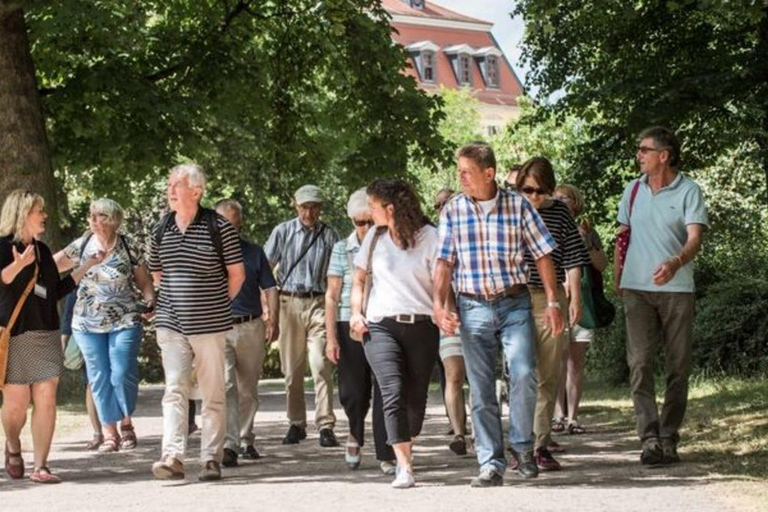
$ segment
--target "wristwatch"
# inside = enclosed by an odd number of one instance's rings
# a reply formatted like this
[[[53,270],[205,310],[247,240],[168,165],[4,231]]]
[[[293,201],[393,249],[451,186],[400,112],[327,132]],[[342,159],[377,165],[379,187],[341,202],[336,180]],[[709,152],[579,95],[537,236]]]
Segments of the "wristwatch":
[[[555,308],[559,310],[561,307],[560,303],[555,301],[556,302],[547,302],[547,308]]]

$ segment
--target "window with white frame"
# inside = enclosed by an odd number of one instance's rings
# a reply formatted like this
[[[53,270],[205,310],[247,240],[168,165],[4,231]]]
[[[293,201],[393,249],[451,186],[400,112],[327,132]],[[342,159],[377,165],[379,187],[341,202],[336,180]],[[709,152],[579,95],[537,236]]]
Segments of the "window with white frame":
[[[469,54],[463,53],[458,55],[458,68],[457,73],[460,85],[465,85],[472,86],[472,78],[471,67],[472,59]]]
[[[435,57],[434,52],[430,51],[421,51],[421,74],[423,82],[435,82]]]
[[[485,68],[486,87],[499,88],[499,74],[498,57],[490,55],[486,57]]]

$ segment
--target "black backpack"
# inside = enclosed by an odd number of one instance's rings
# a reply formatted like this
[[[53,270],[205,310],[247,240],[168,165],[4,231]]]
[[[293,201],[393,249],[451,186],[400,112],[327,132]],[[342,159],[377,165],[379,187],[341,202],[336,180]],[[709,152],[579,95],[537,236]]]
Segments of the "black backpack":
[[[227,267],[224,258],[223,244],[220,231],[217,220],[217,215],[215,211],[210,209],[200,207],[200,214],[207,226],[215,250],[219,258],[222,270],[227,277]],[[164,235],[171,221],[175,219],[175,212],[169,212],[159,221],[159,228],[153,237],[159,252],[159,250]]]
[[[128,243],[125,235],[121,234],[118,234],[119,239],[124,248],[128,254],[131,266],[134,267],[138,265],[138,262],[132,254]],[[80,248],[79,258],[81,262],[86,248],[89,241],[94,234],[90,231],[86,231],[83,236],[84,240]]]

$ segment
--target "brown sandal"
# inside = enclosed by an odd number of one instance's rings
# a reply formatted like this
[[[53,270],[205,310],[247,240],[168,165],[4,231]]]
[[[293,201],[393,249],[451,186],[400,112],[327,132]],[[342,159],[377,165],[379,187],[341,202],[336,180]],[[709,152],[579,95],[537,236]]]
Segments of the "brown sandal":
[[[120,447],[120,441],[119,437],[115,436],[115,437],[109,436],[111,437],[106,437],[101,445],[98,449],[98,453],[111,453],[118,452]]]
[[[24,477],[25,466],[20,450],[16,453],[9,451],[7,440],[6,442],[5,447],[5,471],[9,478],[14,479],[20,479]],[[11,463],[11,458],[19,459],[20,462],[16,463]]]
[[[32,473],[29,477],[30,481],[35,483],[46,484],[56,484],[61,483],[61,479],[57,476],[51,473],[48,467],[42,466],[34,469]]]
[[[104,436],[99,433],[94,433],[93,437],[86,445],[86,450],[91,451],[96,451],[101,445],[104,441]]]
[[[137,444],[137,439],[134,427],[131,423],[130,425],[125,425],[120,427],[122,438],[120,445],[120,450],[130,450],[136,448]]]

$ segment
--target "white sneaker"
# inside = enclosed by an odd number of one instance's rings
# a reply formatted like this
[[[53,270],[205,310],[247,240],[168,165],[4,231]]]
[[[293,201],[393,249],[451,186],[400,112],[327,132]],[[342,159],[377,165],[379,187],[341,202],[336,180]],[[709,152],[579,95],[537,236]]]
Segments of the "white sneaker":
[[[396,465],[389,461],[381,461],[379,466],[382,473],[387,476],[391,476],[396,474]]]
[[[415,486],[415,480],[412,471],[399,466],[397,466],[396,471],[396,476],[395,480],[391,484],[393,488],[401,489],[410,488]]]

